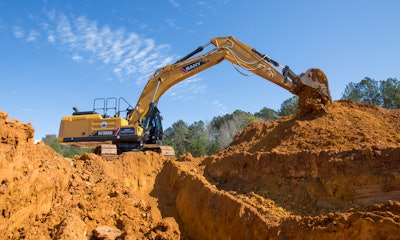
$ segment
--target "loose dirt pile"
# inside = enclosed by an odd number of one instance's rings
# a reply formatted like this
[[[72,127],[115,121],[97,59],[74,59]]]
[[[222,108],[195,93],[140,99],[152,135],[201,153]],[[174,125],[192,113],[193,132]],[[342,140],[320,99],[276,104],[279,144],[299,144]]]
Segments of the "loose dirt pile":
[[[345,102],[334,102],[327,114],[322,113],[291,116],[272,122],[253,124],[239,134],[228,148],[208,157],[194,158],[189,154],[171,160],[155,153],[126,153],[114,158],[103,158],[93,154],[86,154],[70,159],[64,158],[42,143],[33,144],[33,127],[8,118],[6,113],[0,111],[0,235],[5,239],[220,239],[400,239],[400,110],[391,111],[374,106]]]
[[[105,159],[93,154],[86,154],[70,159],[64,158],[42,143],[33,145],[33,128],[28,124],[22,124],[16,120],[8,119],[6,113],[0,111],[0,235],[2,239],[98,239],[94,236],[107,235],[111,240],[118,236],[123,239],[180,239],[180,232],[175,219],[163,218],[157,207],[157,200],[149,195],[153,187],[156,176],[163,166],[165,159],[159,155],[151,152],[141,153],[126,153],[115,159]]]
[[[308,151],[336,150],[340,151],[370,148],[400,148],[400,110],[393,111],[382,108],[375,105],[365,105],[347,101],[334,102],[328,113],[320,112],[316,114],[307,114],[285,117],[273,122],[255,123],[237,135],[228,149],[223,152],[237,151],[254,153],[259,152],[294,153]]]

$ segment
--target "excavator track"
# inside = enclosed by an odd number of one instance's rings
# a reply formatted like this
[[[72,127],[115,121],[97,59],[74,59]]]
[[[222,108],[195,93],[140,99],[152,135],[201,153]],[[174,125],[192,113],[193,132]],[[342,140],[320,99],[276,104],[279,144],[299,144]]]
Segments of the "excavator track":
[[[99,145],[95,148],[94,153],[101,156],[114,156],[118,155],[117,148],[118,147],[114,144],[103,144]]]
[[[175,157],[175,152],[173,147],[171,146],[161,146],[157,144],[145,144],[141,150],[142,151],[151,151],[159,153],[167,157]],[[114,144],[102,144],[100,145],[99,145],[95,148],[94,153],[101,156],[117,156],[118,154],[117,146]],[[140,151],[139,149],[136,151]]]
[[[145,144],[143,148],[144,151],[152,151],[160,153],[164,156],[169,157],[175,157],[175,152],[173,147],[171,146],[163,146],[156,144]]]

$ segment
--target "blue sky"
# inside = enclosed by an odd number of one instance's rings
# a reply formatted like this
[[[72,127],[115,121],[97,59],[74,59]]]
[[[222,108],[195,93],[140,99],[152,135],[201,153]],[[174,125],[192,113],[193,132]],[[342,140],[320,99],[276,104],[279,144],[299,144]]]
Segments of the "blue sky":
[[[92,110],[94,97],[124,97],[134,106],[148,78],[156,69],[177,60],[200,46],[209,42],[211,38],[231,35],[284,65],[289,65],[293,71],[299,74],[312,67],[320,68],[327,74],[333,99],[339,100],[347,83],[359,81],[365,77],[370,77],[376,80],[385,80],[390,77],[399,78],[400,34],[399,1],[394,0],[380,1],[343,0],[333,1],[317,1],[217,0],[185,1],[181,0],[149,1],[95,0],[77,1],[39,1],[0,0],[0,109],[9,113],[9,117],[18,119],[23,122],[31,122],[35,129],[35,139],[40,139],[47,134],[58,134],[59,123],[62,117],[71,114],[73,105],[82,110]],[[214,116],[230,113],[237,109],[253,113],[265,107],[278,110],[282,102],[292,96],[289,92],[257,76],[246,77],[237,72],[229,62],[222,63],[174,86],[160,100],[158,105],[164,118],[164,129],[181,119],[190,124],[198,120],[211,121]]]

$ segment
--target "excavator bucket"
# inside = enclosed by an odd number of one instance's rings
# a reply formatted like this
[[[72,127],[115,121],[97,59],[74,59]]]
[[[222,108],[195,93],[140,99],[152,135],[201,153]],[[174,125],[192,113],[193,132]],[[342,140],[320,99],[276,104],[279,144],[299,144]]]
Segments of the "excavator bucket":
[[[300,81],[301,87],[297,94],[299,96],[298,105],[301,112],[316,112],[323,111],[327,112],[327,108],[331,105],[332,101],[327,78],[323,71],[317,68],[311,68],[304,73],[300,75]]]

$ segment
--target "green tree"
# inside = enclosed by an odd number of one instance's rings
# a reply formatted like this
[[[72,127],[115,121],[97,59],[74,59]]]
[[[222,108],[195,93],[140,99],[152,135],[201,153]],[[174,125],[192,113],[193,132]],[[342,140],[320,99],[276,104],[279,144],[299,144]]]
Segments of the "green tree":
[[[266,121],[270,121],[278,119],[279,117],[278,113],[275,110],[265,107],[260,110],[260,111],[255,113],[254,116],[262,119]]]
[[[399,81],[395,78],[387,78],[389,79],[380,82],[380,91],[382,99],[382,107],[384,107],[390,109],[396,109],[400,108],[400,81]]]
[[[227,114],[221,117],[222,116],[215,117],[210,123],[211,127],[207,128],[209,131],[210,140],[214,142],[211,145],[214,149],[219,150],[224,148],[228,146],[238,132],[244,129],[249,124],[256,121],[260,119],[251,114],[240,110],[236,110],[231,114]]]
[[[164,133],[164,144],[172,146],[175,150],[177,155],[183,154],[187,152],[188,152],[189,141],[188,136],[189,136],[189,132],[188,125],[182,120],[178,120],[177,122],[173,123],[171,127],[167,128]]]
[[[197,121],[199,122],[195,122],[188,127],[188,132],[189,146],[188,150],[193,156],[197,157],[208,154],[207,147],[208,142],[207,135],[207,131],[205,130],[205,126],[203,121]]]
[[[75,156],[76,155],[80,155],[84,153],[85,152],[93,152],[93,149],[89,148],[81,148],[73,146],[66,146],[59,144],[57,139],[56,135],[52,134],[47,134],[49,135],[45,135],[45,137],[41,139],[45,144],[52,148],[58,153],[62,154],[65,157],[71,158]]]
[[[281,107],[279,111],[278,112],[280,116],[286,116],[294,114],[297,112],[298,108],[297,101],[298,103],[298,96],[294,96],[290,98],[285,100],[281,105]]]
[[[368,77],[366,77],[358,83],[351,82],[347,85],[346,85],[344,93],[342,97],[342,99],[344,99],[362,103],[380,105],[381,103],[381,96],[378,82]]]
[[[357,91],[357,84],[353,82],[351,82],[346,85],[346,86],[343,94],[341,99],[346,100],[348,100],[356,102],[360,102],[361,97],[359,91]]]
[[[45,145],[49,146],[54,149],[57,153],[63,154],[63,150],[61,145],[58,142],[56,135],[52,134],[47,134],[42,140],[45,144]]]

